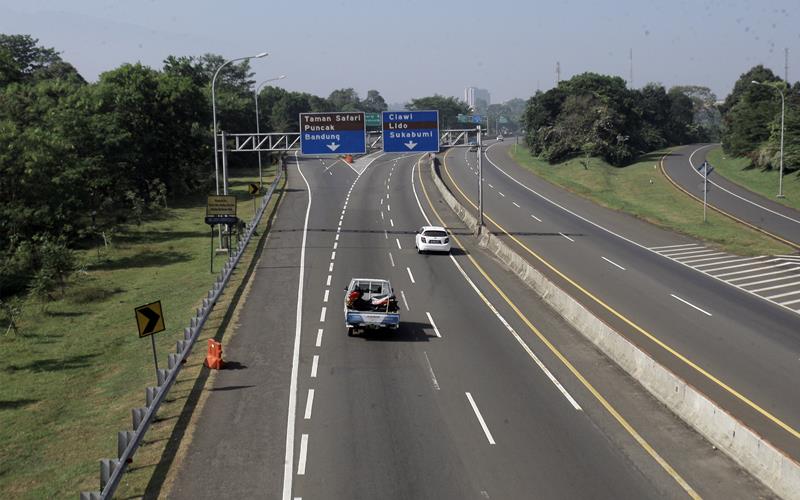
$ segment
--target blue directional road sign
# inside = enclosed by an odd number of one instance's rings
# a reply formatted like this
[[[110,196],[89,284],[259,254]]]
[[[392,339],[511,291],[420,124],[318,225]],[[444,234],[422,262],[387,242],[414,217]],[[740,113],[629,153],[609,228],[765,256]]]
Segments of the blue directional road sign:
[[[301,152],[308,155],[329,154],[362,154],[366,152],[365,113],[361,112],[326,112],[322,113],[303,113],[299,114]]]
[[[439,152],[439,128],[438,111],[384,111],[382,116],[383,128],[383,152]]]

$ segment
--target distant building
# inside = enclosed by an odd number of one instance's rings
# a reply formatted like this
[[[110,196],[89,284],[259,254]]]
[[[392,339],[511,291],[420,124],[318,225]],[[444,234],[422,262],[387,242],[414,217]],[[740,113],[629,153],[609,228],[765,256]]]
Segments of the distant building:
[[[489,90],[473,87],[467,87],[464,91],[464,100],[473,111],[476,111],[480,109],[486,109],[491,103]]]

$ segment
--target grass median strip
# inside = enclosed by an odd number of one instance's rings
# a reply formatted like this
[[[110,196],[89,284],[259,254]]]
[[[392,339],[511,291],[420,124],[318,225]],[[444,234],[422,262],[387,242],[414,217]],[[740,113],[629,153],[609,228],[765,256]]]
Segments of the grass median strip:
[[[763,255],[791,253],[792,249],[712,211],[708,211],[708,222],[703,222],[702,206],[672,186],[656,167],[660,158],[669,151],[656,151],[643,156],[638,162],[623,168],[614,167],[597,158],[571,160],[553,165],[532,156],[525,147],[509,148],[509,154],[514,161],[546,180],[608,208],[627,213],[663,228],[705,241],[715,248],[739,255]]]
[[[0,337],[0,351],[7,362],[0,369],[0,454],[3,458],[0,476],[0,498],[68,498],[99,487],[98,459],[116,457],[116,432],[131,428],[130,408],[144,406],[145,386],[155,386],[153,361],[149,339],[138,339],[133,307],[161,299],[167,330],[155,336],[160,368],[166,368],[167,356],[217,275],[209,273],[210,231],[205,222],[205,196],[182,202],[113,238],[109,249],[80,251],[78,260],[86,265],[77,273],[64,294],[42,309],[38,303],[23,303],[23,313],[18,319],[19,333]],[[193,399],[192,389],[201,373],[206,338],[221,337],[230,320],[227,306],[240,295],[241,282],[253,258],[260,237],[252,241],[171,392],[122,481],[117,494],[122,497],[139,496],[154,488],[165,474],[164,459],[176,445],[173,437]],[[254,208],[246,187],[255,177],[232,177],[229,190],[238,197],[238,216],[244,220],[251,220]],[[278,197],[277,192],[258,229],[262,236]],[[215,273],[221,268],[225,255],[215,258]],[[265,184],[271,181],[275,170],[270,169]]]

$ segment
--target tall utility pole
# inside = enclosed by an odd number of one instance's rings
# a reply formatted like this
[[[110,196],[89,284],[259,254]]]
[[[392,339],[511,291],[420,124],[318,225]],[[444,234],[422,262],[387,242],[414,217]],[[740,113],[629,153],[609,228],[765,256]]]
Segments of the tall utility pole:
[[[557,60],[556,65],[556,87],[560,83],[561,75],[560,61],[559,63]]]
[[[633,89],[633,58],[632,47],[629,51],[629,67],[630,65],[629,74],[629,87]]]
[[[788,68],[788,55],[789,49],[787,48],[789,47],[785,48],[785,74],[784,81],[786,82],[787,86],[789,85]]]

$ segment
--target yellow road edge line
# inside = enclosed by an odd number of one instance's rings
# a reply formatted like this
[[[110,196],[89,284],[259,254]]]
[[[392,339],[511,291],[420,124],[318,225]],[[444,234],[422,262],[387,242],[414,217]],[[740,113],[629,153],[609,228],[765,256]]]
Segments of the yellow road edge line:
[[[800,432],[782,421],[695,363],[641,327],[577,283],[571,278],[567,276],[511,234],[484,212],[484,216],[506,235],[512,239],[534,257],[563,279],[600,305],[613,315],[680,360],[771,421],[796,438],[800,439]],[[447,151],[443,158],[444,167],[448,177],[464,199],[474,207],[478,208],[461,189],[458,184],[452,177],[447,166],[447,156],[451,150]]]
[[[561,352],[558,348],[549,341],[541,332],[520,310],[515,304],[500,288],[470,254],[465,255],[478,271],[504,300],[515,313],[525,324],[570,371],[581,383],[631,436],[686,492],[691,498],[700,499],[701,497],[688,483],[633,427],[603,396]],[[427,201],[432,210],[443,227],[445,225],[428,194],[422,178],[421,167],[418,172],[421,185]],[[456,234],[450,233],[454,240],[458,243],[459,247],[464,248]]]
[[[800,245],[791,241],[785,239],[766,230],[741,219],[725,211],[710,203],[705,203],[708,207],[724,216],[725,216],[754,230],[768,236],[797,250],[800,250]],[[673,186],[698,202],[702,204],[703,200],[688,191],[671,178],[664,167],[664,159],[667,155],[665,154],[659,161],[660,171]]]

